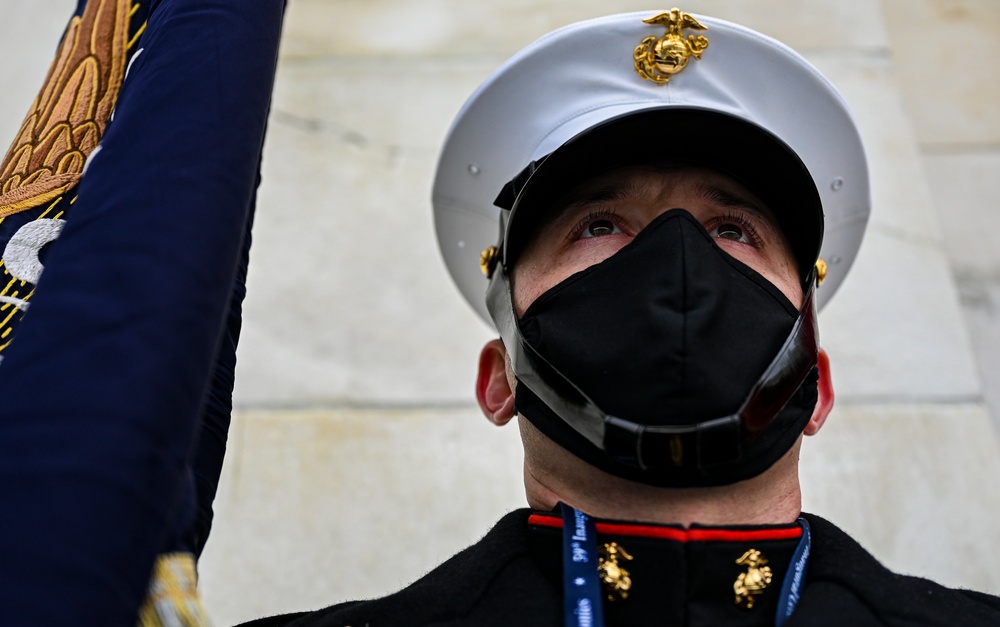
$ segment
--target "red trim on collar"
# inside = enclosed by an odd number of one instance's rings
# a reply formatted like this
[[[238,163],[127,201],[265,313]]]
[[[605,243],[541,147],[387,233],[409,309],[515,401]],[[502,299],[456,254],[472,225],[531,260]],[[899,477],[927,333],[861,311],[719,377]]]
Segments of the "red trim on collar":
[[[638,524],[595,522],[596,529],[600,534],[673,540],[678,542],[705,541],[756,542],[762,541],[798,539],[802,536],[802,528],[797,525],[793,527],[765,529],[746,529],[740,530],[696,527],[691,529],[684,529],[669,527]],[[529,516],[528,523],[537,526],[561,529],[563,525],[562,519],[556,516],[536,513]]]

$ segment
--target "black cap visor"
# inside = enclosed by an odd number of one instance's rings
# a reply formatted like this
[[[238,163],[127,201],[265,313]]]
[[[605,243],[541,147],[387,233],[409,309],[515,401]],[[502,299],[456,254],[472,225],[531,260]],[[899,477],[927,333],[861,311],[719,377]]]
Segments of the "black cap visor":
[[[495,203],[503,209],[509,209],[503,241],[503,264],[509,267],[537,229],[538,223],[571,190],[606,171],[627,166],[661,163],[672,163],[708,167],[734,178],[754,193],[775,216],[790,244],[803,280],[808,277],[818,257],[823,235],[823,215],[820,197],[812,177],[799,157],[781,140],[767,131],[742,119],[715,111],[666,107],[645,110],[610,119],[575,136],[549,155],[530,165],[502,190]]]

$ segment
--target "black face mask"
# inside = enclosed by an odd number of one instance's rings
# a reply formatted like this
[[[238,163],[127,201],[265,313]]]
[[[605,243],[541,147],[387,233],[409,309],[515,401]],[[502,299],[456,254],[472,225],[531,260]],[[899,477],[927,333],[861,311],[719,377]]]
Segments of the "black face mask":
[[[674,209],[658,217],[629,244],[607,260],[571,276],[543,294],[526,311],[518,325],[525,342],[606,414],[646,426],[687,426],[734,414],[784,345],[800,313],[770,281],[720,249],[698,221],[685,210]],[[592,464],[614,474],[653,485],[685,487],[727,484],[755,476],[768,468],[792,446],[811,416],[817,397],[817,379],[814,368],[776,418],[742,444],[738,459],[706,467],[680,463],[681,451],[650,450],[643,468],[617,460],[574,430],[519,379],[515,400],[517,411],[553,440]],[[555,389],[561,384],[542,375]]]

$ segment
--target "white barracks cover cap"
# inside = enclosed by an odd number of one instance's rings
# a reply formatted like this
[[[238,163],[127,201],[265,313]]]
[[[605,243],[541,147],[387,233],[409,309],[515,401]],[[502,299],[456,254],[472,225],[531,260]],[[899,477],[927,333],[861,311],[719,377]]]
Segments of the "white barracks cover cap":
[[[674,9],[615,15],[574,24],[546,35],[514,56],[482,84],[461,109],[445,141],[432,193],[437,239],[450,274],[469,303],[487,321],[484,296],[489,283],[481,268],[481,253],[493,245],[503,248],[508,219],[494,203],[505,187],[532,163],[548,156],[519,189],[550,187],[566,188],[597,172],[618,165],[654,160],[712,166],[740,180],[759,196],[779,218],[803,269],[811,267],[818,257],[824,260],[828,272],[817,294],[819,307],[837,290],[856,256],[871,208],[865,153],[853,118],[841,95],[810,63],[782,43],[739,25]]]

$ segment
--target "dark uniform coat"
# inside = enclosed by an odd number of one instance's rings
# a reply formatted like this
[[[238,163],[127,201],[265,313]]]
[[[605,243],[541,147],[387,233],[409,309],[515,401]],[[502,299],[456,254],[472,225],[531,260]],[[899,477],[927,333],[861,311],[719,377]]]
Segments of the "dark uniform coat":
[[[561,565],[561,534],[556,517],[519,510],[508,514],[482,539],[403,590],[381,599],[343,603],[313,612],[260,619],[243,627],[317,627],[470,626],[485,627],[534,626],[557,627],[563,624]],[[774,625],[779,589],[798,539],[782,539],[794,525],[713,529],[711,541],[669,539],[669,533],[685,534],[677,527],[598,523],[598,543],[619,542],[632,559],[621,563],[630,573],[632,588],[627,599],[604,602],[606,625],[715,625]],[[816,516],[805,515],[813,534],[805,590],[786,627],[815,626],[861,627],[880,625],[1000,626],[1000,598],[972,591],[949,589],[928,580],[892,573],[836,526]],[[733,584],[742,568],[734,563],[747,548],[756,548],[768,557],[773,576],[771,584],[750,609],[736,605]]]

